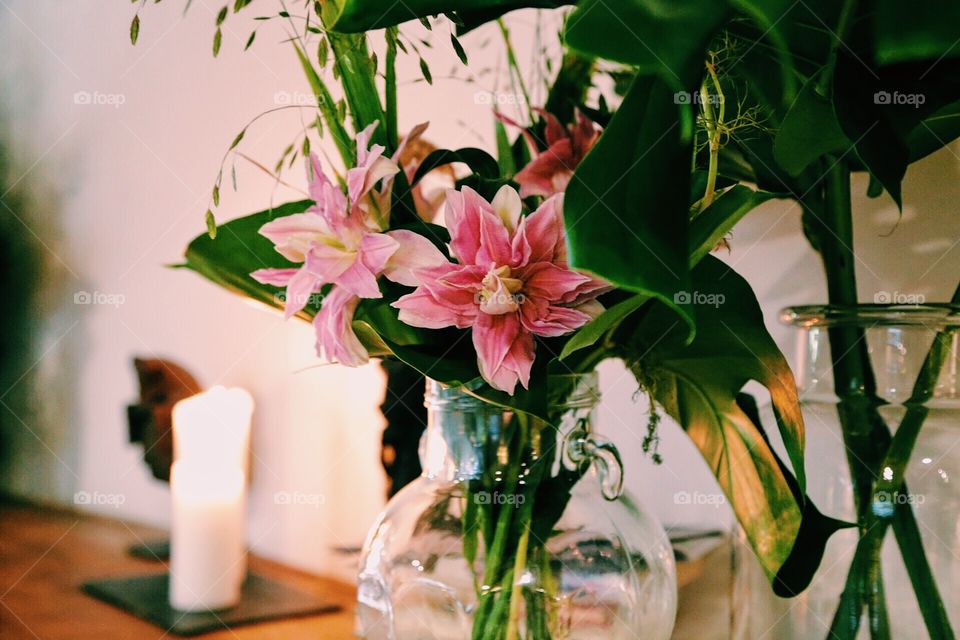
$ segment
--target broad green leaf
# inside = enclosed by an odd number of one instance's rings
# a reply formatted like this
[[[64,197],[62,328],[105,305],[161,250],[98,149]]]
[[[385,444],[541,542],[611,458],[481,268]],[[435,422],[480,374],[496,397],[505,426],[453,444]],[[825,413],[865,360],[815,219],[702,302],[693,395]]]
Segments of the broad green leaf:
[[[561,360],[580,350],[593,345],[598,341],[609,331],[617,326],[622,320],[635,311],[648,301],[649,297],[641,294],[637,294],[608,308],[600,315],[581,328],[569,338],[559,356]]]
[[[676,294],[690,291],[688,209],[691,147],[681,140],[678,112],[671,89],[656,77],[641,77],[636,79],[620,107],[597,143],[576,170],[568,186],[564,201],[564,216],[571,262],[576,268],[591,272],[627,290],[658,298],[676,309],[692,329],[693,319],[690,310],[674,302]]]
[[[906,141],[909,151],[909,159],[911,163],[923,158],[949,144],[960,136],[960,102],[956,102],[935,112],[920,122],[907,137]]]
[[[441,166],[452,163],[462,163],[467,165],[475,175],[488,179],[497,179],[500,175],[500,168],[497,161],[485,151],[477,148],[466,147],[457,150],[439,149],[433,151],[425,158],[418,168],[410,184],[415,185],[428,173]]]
[[[294,47],[302,68],[306,76],[318,103],[318,107],[327,129],[333,137],[336,146],[346,166],[353,166],[355,159],[355,149],[352,141],[346,130],[342,121],[337,112],[336,106],[328,89],[304,52],[294,42]]]
[[[658,403],[684,428],[716,476],[768,576],[773,580],[789,557],[800,531],[804,506],[803,424],[794,379],[784,358],[765,329],[759,305],[747,282],[721,261],[707,255],[694,270],[692,300],[696,308],[698,332],[691,344],[685,344],[686,333],[667,308],[659,306],[646,313],[627,341],[629,353],[643,354],[639,378],[648,386]],[[738,404],[737,396],[751,379],[767,387],[801,497],[794,492],[761,429]]]
[[[584,54],[613,60],[635,66],[643,73],[657,73],[677,91],[688,90],[698,82],[703,69],[706,46],[732,11],[727,3],[714,0],[675,0],[669,3],[656,0],[582,0],[567,21],[564,36],[567,46]]]
[[[900,0],[877,0],[873,15],[875,30],[875,56],[880,65],[907,61],[926,60],[931,63],[947,56],[960,56],[960,48],[956,45],[960,36],[960,4],[952,0],[925,0],[921,2],[904,2]]]
[[[784,118],[774,140],[773,154],[778,164],[792,176],[797,176],[812,163],[822,156],[829,153],[842,153],[848,150],[852,144],[839,125],[830,100],[817,92],[817,76],[813,76],[804,86]]]
[[[393,150],[388,143],[386,121],[376,82],[376,69],[372,62],[365,34],[355,35],[341,34],[330,32],[328,37],[353,122],[355,133],[374,123],[379,123],[370,141],[386,146],[389,153]]]
[[[405,0],[401,2],[391,3],[380,0],[343,0],[338,14],[332,11],[324,14],[324,21],[328,28],[343,32],[361,32],[395,25],[411,20],[452,12],[460,14],[482,14],[490,13],[490,20],[509,11],[526,7],[553,8],[571,3],[555,0]]]
[[[730,230],[748,213],[761,204],[771,199],[783,197],[783,195],[760,191],[755,191],[742,185],[735,185],[722,193],[710,206],[695,217],[690,226],[690,266],[693,267],[712,251]]]

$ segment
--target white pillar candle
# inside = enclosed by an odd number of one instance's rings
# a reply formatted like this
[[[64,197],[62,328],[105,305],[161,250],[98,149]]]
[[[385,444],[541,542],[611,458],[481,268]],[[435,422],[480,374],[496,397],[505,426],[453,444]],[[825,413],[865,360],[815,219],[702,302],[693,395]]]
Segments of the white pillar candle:
[[[245,389],[216,386],[209,390],[178,402],[173,409],[174,460],[201,462],[208,465],[230,465],[248,472],[251,419],[254,406],[252,397]]]
[[[173,497],[169,602],[174,609],[185,611],[214,610],[231,607],[239,602],[246,571],[246,555],[244,538],[245,474],[239,469],[188,461],[178,461],[173,464],[171,471],[171,488]]]
[[[246,555],[244,537],[246,491],[251,419],[253,408],[252,398],[244,389],[216,387],[179,402],[173,408],[174,463],[171,470],[172,520],[169,601],[173,608],[186,611],[223,609],[235,605],[240,601],[242,585],[246,576]]]

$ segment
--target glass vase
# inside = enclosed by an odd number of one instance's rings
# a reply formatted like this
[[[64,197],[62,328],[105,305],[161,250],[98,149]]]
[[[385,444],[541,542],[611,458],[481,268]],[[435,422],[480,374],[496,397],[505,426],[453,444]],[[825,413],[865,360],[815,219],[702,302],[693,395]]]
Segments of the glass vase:
[[[473,397],[468,391],[427,381],[428,426],[421,444],[422,475],[391,499],[369,534],[362,553],[358,589],[358,625],[362,637],[383,640],[479,640],[668,639],[676,612],[676,579],[672,552],[667,536],[655,519],[619,495],[622,469],[614,446],[592,434],[591,423],[598,396],[595,375],[553,377],[550,382],[551,423],[507,411]]]
[[[790,610],[767,637],[812,639],[833,638],[903,638],[916,637],[953,638],[960,622],[960,490],[960,351],[957,330],[960,326],[960,307],[948,305],[893,306],[863,305],[855,307],[796,307],[783,311],[783,319],[799,328],[796,369],[806,427],[807,491],[816,506],[825,514],[857,525],[832,536],[817,575],[807,591],[788,603]]]

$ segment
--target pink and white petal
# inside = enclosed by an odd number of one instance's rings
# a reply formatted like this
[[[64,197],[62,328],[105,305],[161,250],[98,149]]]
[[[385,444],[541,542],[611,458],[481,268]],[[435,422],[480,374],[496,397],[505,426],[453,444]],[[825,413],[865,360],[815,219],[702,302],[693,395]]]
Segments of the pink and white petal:
[[[334,281],[338,286],[361,298],[382,298],[382,293],[378,286],[376,274],[367,267],[360,258],[358,259]]]
[[[410,230],[395,230],[386,233],[397,242],[399,246],[386,264],[383,273],[390,280],[408,286],[416,286],[421,283],[416,274],[419,270],[448,263],[447,259],[435,245],[425,237]]]
[[[357,261],[357,252],[344,249],[326,244],[315,243],[306,254],[305,269],[310,272],[318,279],[324,283],[331,283],[335,281]]]
[[[468,265],[476,264],[476,255],[481,246],[480,225],[480,209],[476,200],[480,196],[465,186],[461,191],[448,190],[446,195],[445,222],[451,236],[450,248],[454,256],[461,264]]]
[[[278,286],[286,286],[291,278],[299,271],[299,268],[264,268],[251,273],[250,276],[262,284]]]
[[[521,217],[522,203],[520,197],[516,190],[512,187],[508,185],[504,185],[499,189],[491,203],[495,215],[501,220],[511,236],[516,230]]]
[[[575,271],[551,263],[541,262],[529,266],[523,273],[525,295],[531,298],[557,302],[565,301],[568,296],[573,295],[582,287],[591,283],[591,278]]]
[[[314,319],[314,325],[317,339],[316,344],[317,353],[328,360],[352,367],[360,366],[369,362],[369,355],[357,337],[352,326],[353,317],[360,299],[339,287],[333,287],[325,298],[320,311]]]
[[[330,229],[323,217],[310,213],[300,213],[275,219],[265,224],[259,229],[259,233],[273,242],[277,251],[286,258],[294,262],[303,262],[312,244],[319,238],[329,237]]]
[[[471,325],[473,320],[469,313],[465,315],[459,307],[447,305],[437,299],[425,287],[420,287],[412,293],[403,296],[390,305],[400,310],[398,316],[401,321],[411,326],[432,329],[438,329],[453,326],[460,328],[465,328]]]
[[[317,292],[323,283],[313,274],[309,272],[307,268],[302,268],[290,279],[287,285],[285,296],[284,315],[287,320],[302,310],[308,303],[312,295]]]
[[[546,123],[545,130],[545,140],[548,147],[568,137],[568,132],[556,117],[552,114],[542,109],[536,110],[544,119]]]
[[[580,309],[550,305],[543,312],[531,311],[534,307],[522,306],[521,311],[521,319],[523,327],[531,333],[544,337],[556,337],[568,334],[581,327],[591,320],[591,316]]]
[[[592,147],[600,136],[600,132],[594,122],[578,110],[575,114],[576,123],[573,128],[572,135],[574,154],[580,161]]]
[[[518,314],[491,315],[480,313],[473,327],[473,343],[478,355],[478,364],[482,377],[495,388],[513,395],[517,382],[521,381],[526,386],[529,381],[529,374],[533,361],[533,343],[532,336],[522,328]]]
[[[569,306],[579,306],[594,299],[599,296],[615,288],[607,282],[597,278],[588,276],[588,281],[578,287],[573,291],[563,297],[562,302]]]
[[[559,194],[549,198],[540,205],[537,210],[524,219],[524,235],[531,248],[529,263],[544,262],[550,262],[565,265],[566,259],[566,243],[562,211],[563,205],[563,195]]]
[[[486,266],[495,265],[499,266],[508,264],[512,256],[512,246],[510,233],[500,218],[491,211],[482,210],[480,214],[480,233],[481,243],[475,259],[475,264],[479,266]]]
[[[357,166],[361,166],[367,164],[369,155],[373,149],[370,148],[370,141],[380,121],[375,121],[369,125],[357,134],[356,139]],[[379,147],[381,151],[382,153],[382,147]],[[375,144],[374,150],[377,147]]]
[[[548,197],[557,193],[554,187],[554,177],[559,173],[570,174],[575,168],[578,161],[574,158],[572,143],[569,138],[564,138],[551,146],[516,174],[515,181],[521,185],[520,196],[525,197],[536,195]]]
[[[575,309],[588,315],[592,321],[601,315],[605,311],[605,307],[598,300],[589,300],[574,307]]]
[[[400,246],[399,242],[388,234],[378,233],[367,233],[362,238],[358,252],[359,257],[367,268],[376,275],[383,272],[391,257],[396,253]]]

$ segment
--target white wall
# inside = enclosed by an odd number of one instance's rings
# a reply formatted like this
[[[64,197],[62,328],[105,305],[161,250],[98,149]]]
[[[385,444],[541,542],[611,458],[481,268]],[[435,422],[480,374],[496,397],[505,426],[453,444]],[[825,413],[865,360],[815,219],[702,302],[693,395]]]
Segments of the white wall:
[[[314,367],[311,329],[244,303],[187,272],[163,268],[178,260],[187,241],[201,232],[210,188],[226,146],[253,115],[277,105],[277,92],[308,92],[293,55],[277,30],[263,27],[251,52],[239,53],[252,22],[230,18],[219,61],[209,55],[216,6],[197,0],[186,19],[174,0],[145,8],[138,47],[128,44],[130,4],[8,0],[0,5],[0,71],[29,178],[50,181],[61,192],[60,237],[45,231],[59,286],[56,298],[48,301],[37,375],[62,393],[37,404],[67,407],[75,395],[77,411],[27,416],[20,460],[3,486],[18,493],[69,502],[75,490],[124,495],[123,505],[98,507],[109,514],[160,524],[168,522],[168,489],[150,478],[135,446],[126,443],[124,406],[136,396],[131,357],[157,354],[183,362],[207,385],[219,383],[249,387],[257,400],[250,535],[254,550],[317,570],[331,568],[330,546],[356,545],[381,503],[384,485],[378,459],[382,381],[377,368]],[[905,215],[894,233],[896,210],[887,200],[856,199],[862,297],[869,301],[878,290],[922,294],[933,300],[950,295],[960,266],[955,205],[960,195],[955,151],[946,149],[911,169],[905,189]],[[723,521],[725,509],[676,505],[676,492],[715,492],[710,473],[675,425],[662,425],[664,466],[654,467],[639,451],[646,410],[632,399],[636,386],[618,363],[607,363],[602,371],[607,400],[600,426],[622,447],[630,488],[670,523],[699,524]],[[819,264],[802,239],[796,206],[773,201],[752,214],[734,233],[729,260],[754,284],[778,343],[792,356],[789,330],[775,323],[780,306],[825,300]],[[467,37],[475,84],[443,79],[453,60],[444,36],[438,39],[433,88],[419,81],[414,59],[401,71],[401,127],[430,119],[430,139],[449,147],[491,144],[490,105],[477,91],[492,88],[503,54],[488,30]],[[240,192],[223,187],[220,218],[232,217],[298,196],[240,162]],[[293,110],[263,119],[248,131],[241,150],[270,166],[302,124]],[[284,507],[273,503],[276,491],[297,491],[326,497],[321,506]],[[120,306],[72,304],[77,290],[123,295]],[[532,13],[511,20],[523,41],[534,42]],[[101,100],[122,104],[77,104],[77,91]],[[537,48],[529,46],[520,59],[528,61]],[[862,195],[867,185],[859,179],[854,188]],[[299,169],[289,179],[303,185]]]

